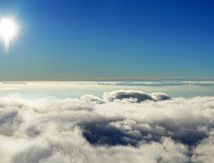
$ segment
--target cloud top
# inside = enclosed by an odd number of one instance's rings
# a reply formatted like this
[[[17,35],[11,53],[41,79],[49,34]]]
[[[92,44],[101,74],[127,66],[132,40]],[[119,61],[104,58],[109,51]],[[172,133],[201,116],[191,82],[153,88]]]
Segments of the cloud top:
[[[144,162],[153,163],[163,162],[186,163],[184,162],[196,163],[203,162],[207,163],[213,161],[214,127],[214,97],[173,98],[163,93],[153,93],[149,94],[144,92],[128,90],[123,91],[122,90],[105,93],[103,98],[91,95],[85,95],[78,99],[68,98],[61,99],[53,98],[48,98],[28,99],[18,95],[14,96],[10,96],[0,97],[0,154],[1,162],[8,163],[69,163],[73,162],[78,163],[97,163],[101,162],[106,163],[131,162],[140,163]]]
[[[160,93],[158,92],[150,94],[142,91],[130,90],[118,90],[116,91],[115,91],[104,93],[104,99],[109,102],[118,101],[127,101],[131,102],[140,103],[146,101],[157,101],[168,100],[172,98],[168,95],[164,93]]]

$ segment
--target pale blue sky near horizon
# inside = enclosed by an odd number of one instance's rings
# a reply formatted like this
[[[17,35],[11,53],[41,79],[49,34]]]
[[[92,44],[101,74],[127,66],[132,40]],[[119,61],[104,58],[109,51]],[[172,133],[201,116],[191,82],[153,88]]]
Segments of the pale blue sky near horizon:
[[[139,80],[144,79],[177,79],[181,78],[192,79],[214,79],[214,16],[214,2],[210,0],[165,0],[161,1],[157,0],[89,0],[10,0],[2,0],[0,3],[0,17],[5,16],[15,16],[20,28],[18,37],[12,42],[11,47],[8,52],[5,52],[3,44],[0,44],[0,80],[100,80],[112,80],[135,79]]]

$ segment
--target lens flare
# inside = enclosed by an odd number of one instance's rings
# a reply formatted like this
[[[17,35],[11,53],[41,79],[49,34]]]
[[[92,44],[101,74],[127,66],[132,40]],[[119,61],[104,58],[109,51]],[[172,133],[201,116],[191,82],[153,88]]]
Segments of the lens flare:
[[[11,41],[15,39],[18,33],[18,26],[14,18],[7,18],[5,17],[0,19],[0,36],[2,40],[4,43],[5,49],[8,50],[10,46]]]

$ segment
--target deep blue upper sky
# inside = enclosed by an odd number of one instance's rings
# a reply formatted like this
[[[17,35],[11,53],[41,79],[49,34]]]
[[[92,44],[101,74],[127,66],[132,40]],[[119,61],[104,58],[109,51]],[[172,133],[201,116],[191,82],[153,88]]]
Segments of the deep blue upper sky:
[[[6,53],[2,44],[0,44],[0,80],[69,80],[92,79],[125,79],[174,78],[214,78],[214,1],[210,0],[12,0],[0,0],[0,16],[15,16],[21,27],[18,38],[12,44],[10,50]]]

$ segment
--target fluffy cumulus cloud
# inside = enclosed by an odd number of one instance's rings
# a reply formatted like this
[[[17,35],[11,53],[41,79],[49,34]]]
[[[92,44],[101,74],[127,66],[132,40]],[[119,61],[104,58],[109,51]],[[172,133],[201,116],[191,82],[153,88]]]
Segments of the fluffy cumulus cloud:
[[[158,101],[167,100],[171,98],[171,97],[164,93],[157,92],[152,94],[146,93],[142,91],[130,90],[117,90],[119,91],[114,91],[105,93],[104,96],[104,100],[105,98],[108,102],[119,101],[125,101],[129,102],[140,103],[148,100],[151,101]]]
[[[140,163],[144,162],[151,163],[210,163],[214,158],[213,148],[214,144],[214,97],[173,98],[163,93],[153,93],[149,94],[141,91],[121,91],[105,92],[102,98],[90,95],[85,95],[77,99],[72,98],[58,99],[51,98],[29,99],[19,96],[9,96],[0,98],[0,154],[1,162],[6,163],[110,163],[131,163],[129,162]]]

